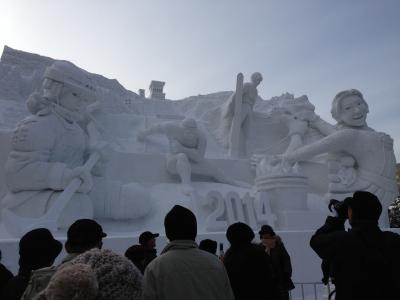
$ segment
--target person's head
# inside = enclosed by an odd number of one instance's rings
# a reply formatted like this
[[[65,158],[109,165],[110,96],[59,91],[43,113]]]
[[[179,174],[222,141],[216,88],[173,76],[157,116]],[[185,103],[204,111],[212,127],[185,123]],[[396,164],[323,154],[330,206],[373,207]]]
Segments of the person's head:
[[[332,103],[331,113],[333,118],[340,124],[346,125],[352,127],[361,127],[366,126],[366,119],[369,108],[361,92],[355,89],[340,91],[335,97]]]
[[[216,254],[217,248],[217,242],[213,240],[209,239],[205,239],[201,241],[199,245],[199,249],[206,251],[212,254]]]
[[[165,230],[167,238],[171,241],[178,240],[195,240],[197,233],[197,221],[195,216],[192,211],[186,208],[179,205],[175,205],[167,214],[164,221]]]
[[[276,245],[276,235],[272,227],[268,225],[262,225],[261,229],[259,232],[260,239],[263,245],[269,248],[274,248]]]
[[[56,61],[51,66],[47,67],[44,74],[44,78],[40,94],[36,92],[29,97],[27,104],[29,111],[34,114],[40,110],[52,104],[56,104],[61,106],[72,114],[75,118],[80,119],[84,115],[87,105],[95,101],[95,89],[91,79],[87,72],[66,61]]]
[[[106,249],[100,249],[94,248],[90,250],[76,257],[76,258],[69,262],[70,265],[83,264],[88,265],[93,271],[97,280],[99,288],[96,300],[118,300],[139,299],[141,294],[142,276],[139,270],[125,257]]]
[[[246,224],[244,223],[238,222],[229,226],[226,233],[226,236],[232,247],[234,247],[249,244],[251,243],[255,236],[253,230]]]
[[[142,275],[144,273],[145,265],[146,253],[146,249],[141,245],[133,245],[127,249],[124,255],[127,258],[142,272]]]
[[[100,224],[95,221],[91,219],[79,219],[72,224],[69,228],[67,232],[67,240],[65,244],[65,248],[68,253],[82,253],[90,249],[95,248],[102,248],[102,239],[107,236],[104,232]]]
[[[154,249],[156,246],[156,238],[160,235],[157,233],[153,233],[149,231],[146,231],[142,233],[141,234],[139,237],[139,243],[144,247],[148,249]]]
[[[25,269],[34,270],[45,267],[51,266],[56,258],[62,250],[62,245],[59,241],[55,240],[53,236],[49,230],[45,228],[41,228],[32,230],[27,233],[20,239],[19,246],[19,256],[20,254],[19,263],[20,267]]]
[[[45,290],[40,294],[39,299],[52,300],[68,300],[72,299],[77,300],[93,300],[97,297],[99,289],[99,285],[97,281],[96,275],[91,268],[91,267],[85,264],[76,264],[72,265],[66,264],[60,267],[52,277]]]
[[[373,194],[369,192],[365,191],[356,191],[352,197],[345,198],[345,203],[348,208],[348,217],[351,225],[354,221],[365,221],[377,223],[382,212],[382,206],[378,198]]]

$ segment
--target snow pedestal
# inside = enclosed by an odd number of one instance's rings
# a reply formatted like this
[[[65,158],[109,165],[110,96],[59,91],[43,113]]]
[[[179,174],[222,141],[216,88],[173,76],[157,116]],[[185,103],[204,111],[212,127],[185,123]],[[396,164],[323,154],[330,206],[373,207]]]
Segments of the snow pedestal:
[[[271,220],[267,220],[267,215],[265,221],[275,226],[276,230],[301,230],[312,229],[316,227],[316,222],[321,225],[321,213],[309,211],[307,204],[308,180],[306,176],[290,174],[283,174],[281,175],[266,175],[258,176],[256,180],[256,185],[258,192],[257,200],[260,206],[259,207],[265,215],[270,214],[272,218],[275,214],[275,225]]]

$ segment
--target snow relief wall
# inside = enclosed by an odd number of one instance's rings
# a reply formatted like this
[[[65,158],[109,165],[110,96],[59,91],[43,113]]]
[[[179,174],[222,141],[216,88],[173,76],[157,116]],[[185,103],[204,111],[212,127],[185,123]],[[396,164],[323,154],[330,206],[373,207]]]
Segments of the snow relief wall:
[[[310,230],[321,224],[327,215],[326,204],[330,198],[343,199],[356,190],[363,189],[376,193],[386,207],[397,195],[393,142],[388,135],[372,130],[366,123],[368,106],[359,90],[348,90],[338,94],[332,105],[337,124],[331,125],[316,115],[314,106],[306,96],[296,97],[288,93],[265,101],[258,95],[257,88],[262,82],[262,74],[255,72],[247,82],[240,73],[232,83],[234,91],[195,96],[176,101],[147,99],[127,90],[116,81],[83,70],[69,62],[61,61],[5,47],[0,61],[0,137],[2,146],[0,152],[1,236],[19,236],[36,227],[46,227],[55,232],[63,232],[76,219],[85,217],[97,219],[110,234],[141,232],[145,230],[163,231],[164,215],[177,203],[193,210],[198,220],[198,231],[204,233],[223,232],[231,224],[238,221],[247,222],[255,231],[263,224],[270,224],[278,230]],[[383,216],[382,223],[387,224],[387,216]]]

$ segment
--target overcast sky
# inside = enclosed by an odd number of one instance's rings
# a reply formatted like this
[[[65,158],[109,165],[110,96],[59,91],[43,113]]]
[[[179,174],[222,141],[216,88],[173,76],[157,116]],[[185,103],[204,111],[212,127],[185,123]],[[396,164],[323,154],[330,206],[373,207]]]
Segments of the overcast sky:
[[[147,88],[151,79],[166,81],[165,91],[168,99],[178,99],[194,95],[234,89],[236,73],[243,72],[247,81],[252,72],[259,71],[265,77],[259,88],[260,95],[265,99],[288,92],[298,95],[307,94],[321,116],[327,120],[333,122],[329,112],[332,99],[338,91],[349,88],[361,89],[370,107],[369,125],[377,130],[389,133],[396,141],[395,152],[400,159],[400,134],[398,116],[400,109],[400,1],[394,0],[291,0],[262,1],[258,0],[128,0],[124,1],[88,0],[0,0],[0,47],[6,46],[55,58],[69,60],[86,70],[117,79],[128,89],[136,92],[140,88]]]

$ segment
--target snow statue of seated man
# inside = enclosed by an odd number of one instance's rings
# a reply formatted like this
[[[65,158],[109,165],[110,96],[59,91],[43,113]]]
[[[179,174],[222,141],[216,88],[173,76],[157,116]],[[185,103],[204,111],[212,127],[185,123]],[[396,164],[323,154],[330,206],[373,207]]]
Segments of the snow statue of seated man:
[[[356,89],[341,91],[334,98],[331,111],[333,117],[338,123],[333,126],[319,118],[314,112],[303,115],[304,122],[308,122],[309,126],[320,131],[325,137],[317,141],[298,148],[291,152],[283,154],[281,158],[290,162],[295,162],[304,160],[319,154],[328,153],[329,181],[329,196],[340,200],[355,191],[368,191],[374,194],[381,200],[385,212],[398,194],[395,174],[396,170],[396,162],[393,149],[393,141],[390,136],[382,132],[378,132],[367,126],[366,119],[369,108],[361,93]],[[387,213],[381,215],[381,223],[386,226],[388,225]]]
[[[86,130],[82,124],[85,119],[85,110],[87,106],[95,101],[95,92],[92,81],[88,73],[68,62],[58,61],[46,69],[43,82],[40,91],[32,94],[27,101],[27,107],[33,115],[20,122],[14,132],[12,139],[11,151],[6,164],[5,177],[9,192],[3,199],[2,204],[3,208],[22,218],[39,218],[45,216],[49,209],[57,200],[60,195],[69,185],[74,178],[80,178],[82,183],[67,204],[60,215],[55,217],[58,221],[58,227],[68,227],[74,220],[82,218],[98,218],[129,219],[144,216],[150,209],[150,204],[143,187],[134,183],[123,185],[121,183],[94,176],[82,166],[94,150],[100,153],[101,161],[105,158],[106,152],[95,145],[89,145],[89,138]]]
[[[206,135],[197,127],[197,122],[193,119],[187,118],[181,121],[177,121],[161,123],[139,132],[137,137],[139,141],[152,134],[164,134],[168,139],[170,152],[166,156],[166,163],[167,171],[174,175],[179,175],[182,183],[182,189],[183,193],[189,195],[193,192],[193,188],[191,184],[191,173],[202,175],[209,176],[220,182],[235,185],[246,185],[229,179],[218,169],[210,163],[204,157],[207,145]]]

